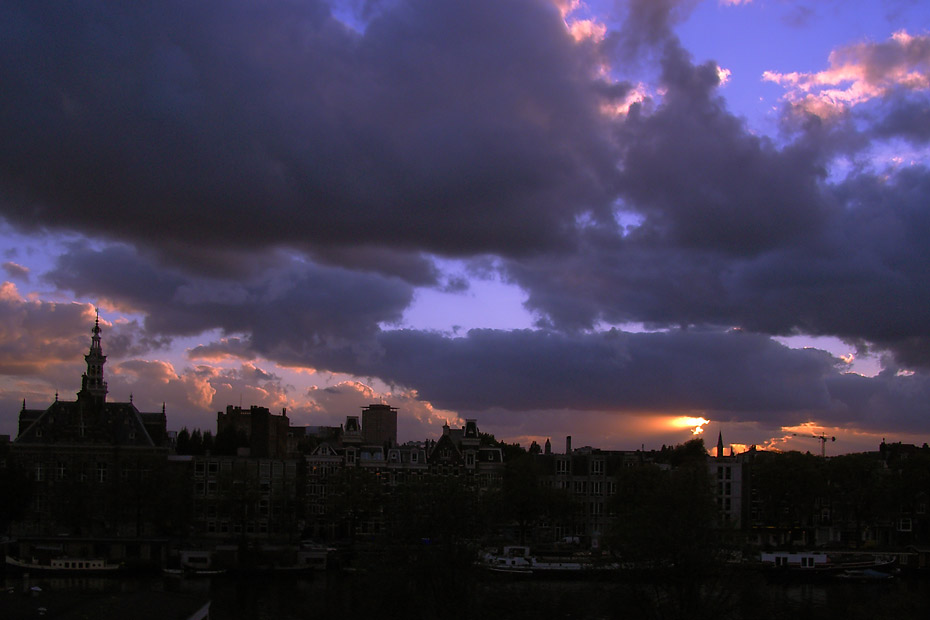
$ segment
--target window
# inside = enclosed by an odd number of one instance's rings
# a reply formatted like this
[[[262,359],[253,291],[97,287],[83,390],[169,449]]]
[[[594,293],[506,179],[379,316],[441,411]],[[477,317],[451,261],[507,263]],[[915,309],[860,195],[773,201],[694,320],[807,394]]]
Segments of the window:
[[[38,461],[35,465],[35,481],[40,482],[44,480],[44,464]]]
[[[568,461],[565,459],[560,459],[556,461],[556,474],[568,474]]]
[[[602,493],[602,486],[601,482],[591,482],[591,494],[599,497]]]
[[[64,480],[67,476],[67,472],[66,463],[62,461],[58,461],[56,469],[56,476],[58,480]]]
[[[418,463],[418,459],[419,455],[417,451],[413,451],[412,453],[411,451],[410,459],[411,463]]]
[[[96,467],[96,478],[97,482],[102,483],[107,482],[108,472],[108,464],[105,462],[97,462]]]
[[[469,451],[466,455],[466,466],[471,467],[475,466],[475,455],[474,453]]]
[[[598,502],[591,502],[591,514],[595,516],[602,514],[603,504]]]
[[[591,473],[594,475],[603,475],[604,471],[604,461],[600,459],[596,459],[591,462]]]
[[[898,525],[898,531],[905,532],[912,532],[912,520],[909,518],[900,518]]]

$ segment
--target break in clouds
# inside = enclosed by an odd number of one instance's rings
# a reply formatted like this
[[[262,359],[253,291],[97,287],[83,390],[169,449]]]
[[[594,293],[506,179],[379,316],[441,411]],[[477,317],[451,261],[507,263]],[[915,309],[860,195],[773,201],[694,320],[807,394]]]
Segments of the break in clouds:
[[[142,318],[106,333],[108,354],[128,356],[123,376],[206,411],[245,394],[276,407],[300,395],[253,360],[382,381],[416,391],[411,400],[455,412],[573,410],[643,413],[701,412],[714,419],[790,426],[810,421],[859,429],[927,433],[930,351],[930,175],[924,163],[887,156],[899,144],[926,150],[930,112],[930,35],[904,31],[885,41],[853,41],[823,60],[821,73],[767,73],[763,79],[782,88],[780,134],[760,135],[729,109],[721,93],[726,75],[713,59],[695,59],[673,33],[694,2],[621,1],[612,24],[573,21],[570,3],[538,0],[411,0],[339,6],[328,2],[164,1],[115,4],[7,2],[0,7],[0,215],[22,235],[70,235],[42,274],[9,256],[3,267],[11,282],[105,302]],[[521,288],[537,324],[522,330],[475,329],[459,337],[402,326],[418,287],[466,290],[461,274],[444,273],[441,258],[452,258]],[[50,301],[38,303],[9,282],[2,293],[6,376],[47,372],[67,387],[85,343],[87,307]],[[884,370],[874,377],[846,374],[844,362],[821,350],[787,348],[773,336],[833,336],[883,357]],[[178,339],[206,333],[218,336],[194,352],[187,370],[142,363]],[[361,388],[342,387],[346,401],[318,392],[316,402],[355,402]],[[200,362],[225,357],[243,361],[233,373]],[[609,329],[633,323],[646,330]]]

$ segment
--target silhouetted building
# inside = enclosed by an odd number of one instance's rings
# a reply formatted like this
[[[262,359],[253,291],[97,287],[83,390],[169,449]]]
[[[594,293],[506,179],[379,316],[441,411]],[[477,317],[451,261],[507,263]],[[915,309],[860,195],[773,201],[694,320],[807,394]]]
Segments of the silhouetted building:
[[[81,554],[73,545],[103,538],[111,539],[107,553],[115,559],[130,558],[148,559],[163,552],[158,544],[146,539],[159,533],[159,503],[164,485],[156,486],[168,453],[165,412],[141,413],[132,402],[108,402],[104,368],[106,361],[101,344],[99,316],[93,328],[90,350],[85,357],[87,366],[76,401],[57,400],[44,410],[27,409],[25,401],[19,415],[19,433],[12,445],[17,461],[29,471],[34,487],[32,503],[24,519],[14,524],[11,532],[21,539],[21,553],[28,553],[30,543],[45,537],[71,537],[58,543],[64,553]]]
[[[750,482],[748,472],[749,464],[748,459],[734,454],[731,448],[729,457],[725,455],[722,431],[718,435],[716,455],[707,459],[708,469],[713,485],[714,495],[717,505],[720,524],[736,529],[742,529],[748,527],[749,523],[746,517],[750,511]]]
[[[246,456],[265,458],[285,458],[289,451],[288,445],[289,423],[285,410],[279,415],[271,414],[267,408],[258,406],[251,406],[249,410],[245,411],[241,407],[228,405],[225,413],[217,411],[217,436],[224,433],[233,433],[244,438],[249,451],[241,455]]]
[[[380,445],[391,447],[397,444],[397,408],[384,404],[370,404],[362,410],[362,435],[364,443],[370,445]]]

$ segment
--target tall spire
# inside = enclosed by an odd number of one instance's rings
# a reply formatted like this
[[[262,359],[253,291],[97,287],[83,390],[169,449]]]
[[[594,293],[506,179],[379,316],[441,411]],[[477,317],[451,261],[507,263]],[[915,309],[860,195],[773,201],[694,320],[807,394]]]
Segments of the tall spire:
[[[87,370],[82,377],[82,386],[78,396],[92,399],[101,406],[105,401],[107,392],[107,384],[104,380],[104,373],[103,369],[107,357],[102,353],[99,319],[99,310],[97,310],[94,328],[92,330],[92,340],[89,352],[85,357],[87,365]]]
[[[722,431],[718,431],[717,452],[717,457],[720,458],[724,456],[723,449],[724,451],[724,446],[722,436]]]

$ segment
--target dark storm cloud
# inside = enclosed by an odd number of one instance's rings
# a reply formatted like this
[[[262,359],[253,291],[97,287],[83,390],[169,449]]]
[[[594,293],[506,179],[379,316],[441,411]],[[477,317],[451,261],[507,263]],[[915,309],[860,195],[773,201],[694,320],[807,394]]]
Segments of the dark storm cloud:
[[[892,367],[874,378],[843,372],[843,364],[826,352],[814,349],[791,349],[764,336],[738,331],[682,330],[654,333],[607,333],[570,335],[536,330],[471,330],[466,337],[452,339],[436,334],[405,330],[383,333],[379,338],[382,356],[366,360],[318,356],[327,365],[405,385],[417,384],[419,395],[439,407],[475,413],[587,410],[613,413],[664,414],[702,414],[719,421],[755,422],[767,427],[794,426],[811,421],[874,432],[901,422],[901,430],[930,433],[930,421],[925,412],[930,391],[930,377],[923,373],[899,373]]]
[[[822,351],[794,351],[763,336],[737,332],[673,331],[665,333],[626,333],[617,331],[601,334],[570,335],[539,330],[471,330],[465,338],[450,339],[437,334],[402,330],[383,333],[378,339],[385,353],[368,368],[361,366],[363,374],[372,374],[402,384],[420,384],[420,395],[441,407],[471,409],[498,407],[517,410],[566,408],[635,411],[701,410],[774,412],[824,407],[830,402],[822,379],[835,372],[836,360]]]
[[[652,114],[635,106],[620,128],[623,209],[639,218],[623,237],[596,226],[585,229],[575,252],[568,256],[539,256],[506,260],[505,271],[528,292],[527,307],[543,316],[541,324],[563,329],[591,329],[601,323],[639,322],[654,326],[709,325],[737,326],[767,334],[833,335],[852,342],[866,341],[895,353],[900,363],[930,365],[930,253],[926,241],[930,236],[926,199],[930,192],[930,172],[918,165],[889,170],[854,169],[844,180],[830,181],[825,174],[828,160],[837,153],[856,155],[868,145],[867,130],[860,132],[850,123],[828,129],[814,124],[794,141],[778,149],[771,141],[751,134],[742,121],[731,114],[717,93],[718,79],[715,64],[694,65],[675,41],[668,43],[663,60],[663,80],[668,92]],[[881,109],[890,123],[901,108]]]
[[[915,145],[925,145],[930,142],[930,98],[926,94],[896,93],[890,97],[890,103],[888,112],[876,122],[875,133],[881,137],[900,137]]]
[[[675,43],[667,44],[662,62],[664,85],[668,88],[661,107],[652,115],[642,114],[637,106],[620,129],[620,140],[624,145],[622,194],[638,213],[646,217],[639,234],[670,242],[684,248],[709,248],[733,254],[745,254],[797,241],[809,229],[820,225],[824,211],[817,185],[825,170],[816,153],[789,148],[779,152],[768,140],[750,134],[741,120],[730,114],[716,91],[719,82],[716,63],[693,65],[687,53]]]
[[[850,425],[875,432],[887,432],[889,428],[901,433],[927,434],[930,430],[930,421],[927,414],[927,404],[930,400],[930,377],[925,374],[912,375],[908,374],[900,375],[892,364],[876,377],[868,378],[853,374],[846,374],[833,377],[827,382],[835,404],[831,410],[823,412],[822,419],[828,424],[835,421],[838,425]]]
[[[260,272],[249,280],[235,281],[192,277],[163,268],[125,246],[108,246],[101,249],[75,244],[57,260],[57,267],[44,275],[46,281],[82,296],[106,298],[119,305],[146,314],[145,331],[152,336],[195,335],[208,330],[218,329],[227,333],[248,333],[255,351],[266,351],[269,346],[283,347],[292,342],[298,352],[336,342],[371,339],[382,322],[397,322],[412,299],[412,288],[399,279],[324,267],[296,260],[282,261],[275,269]]]
[[[621,240],[590,233],[577,254],[562,260],[544,258],[508,263],[509,273],[529,291],[528,306],[546,315],[556,326],[574,329],[591,327],[604,320],[610,323],[641,322],[656,325],[733,325],[764,333],[786,335],[794,333],[837,336],[850,341],[867,341],[895,352],[903,364],[928,364],[930,347],[930,251],[925,240],[930,237],[930,217],[926,210],[926,197],[930,191],[930,174],[924,169],[910,167],[890,176],[864,173],[832,188],[833,199],[844,207],[833,211],[822,226],[808,229],[790,244],[771,247],[747,256],[735,256],[709,248],[696,248],[646,239],[647,231],[637,231]]]
[[[692,9],[698,4],[700,0],[617,0],[616,5],[622,21],[622,25],[615,38],[620,45],[625,58],[634,60],[650,48],[674,38],[673,28],[676,24],[685,19]]]
[[[51,10],[35,2],[7,2],[0,9],[0,82],[5,87],[0,109],[0,207],[4,216],[24,227],[64,229],[131,240],[195,269],[205,266],[178,246],[228,251],[233,244],[253,250],[286,244],[333,258],[342,245],[455,255],[489,251],[513,255],[566,244],[564,235],[580,212],[603,211],[610,204],[613,158],[597,107],[606,96],[593,77],[596,63],[589,48],[575,45],[552,4],[530,0],[411,1],[394,3],[376,14],[360,34],[331,18],[326,2],[180,2],[168,1],[105,5],[71,1]],[[423,266],[393,265],[382,256],[343,252],[343,257],[372,268],[414,273],[418,284],[430,280]]]

